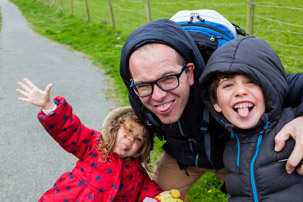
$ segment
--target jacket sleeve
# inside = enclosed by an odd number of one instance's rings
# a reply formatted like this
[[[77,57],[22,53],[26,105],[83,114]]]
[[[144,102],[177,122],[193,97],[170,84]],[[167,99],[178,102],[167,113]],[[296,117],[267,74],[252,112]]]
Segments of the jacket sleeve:
[[[296,118],[298,116],[302,116],[303,114],[303,73],[289,74],[286,73],[286,77],[289,87],[289,91],[284,101],[284,107],[288,107],[297,108]]]
[[[57,107],[54,111],[47,115],[44,114],[41,109],[38,115],[39,120],[45,129],[51,136],[54,140],[58,142],[67,152],[71,153],[77,157],[81,159],[86,152],[91,146],[93,141],[92,139],[96,131],[88,129],[82,124],[77,116],[72,113],[72,108],[66,101],[63,97],[58,96],[54,100],[57,106]]]
[[[143,175],[143,186],[140,187],[142,187],[137,201],[139,202],[143,202],[143,200],[147,197],[153,198],[159,194],[164,191],[161,187],[157,185],[155,181],[151,180],[145,169],[142,167],[140,167],[144,170],[142,171]]]

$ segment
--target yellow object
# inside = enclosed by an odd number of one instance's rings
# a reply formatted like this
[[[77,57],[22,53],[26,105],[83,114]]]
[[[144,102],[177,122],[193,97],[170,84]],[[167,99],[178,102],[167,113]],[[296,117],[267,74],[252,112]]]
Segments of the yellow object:
[[[175,189],[171,189],[173,190],[170,190],[171,196],[175,199],[179,199],[181,195],[179,191]]]
[[[173,190],[170,190],[170,192],[166,192],[162,193],[154,198],[158,199],[162,202],[184,202],[180,199],[179,199],[181,195],[179,191],[175,189],[171,189]]]
[[[171,194],[167,193],[163,193],[162,195],[161,193],[161,202],[175,202],[175,199],[172,198]]]

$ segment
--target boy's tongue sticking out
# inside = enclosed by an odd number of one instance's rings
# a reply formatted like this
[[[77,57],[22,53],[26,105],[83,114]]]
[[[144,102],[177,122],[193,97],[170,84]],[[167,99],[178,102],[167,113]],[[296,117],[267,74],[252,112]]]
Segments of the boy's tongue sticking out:
[[[249,108],[247,107],[243,108],[239,108],[237,112],[238,112],[239,116],[243,118],[247,117],[249,113]]]
[[[242,103],[240,104],[236,104],[233,108],[234,110],[240,117],[245,118],[249,115],[249,112],[253,109],[254,105],[251,103]]]

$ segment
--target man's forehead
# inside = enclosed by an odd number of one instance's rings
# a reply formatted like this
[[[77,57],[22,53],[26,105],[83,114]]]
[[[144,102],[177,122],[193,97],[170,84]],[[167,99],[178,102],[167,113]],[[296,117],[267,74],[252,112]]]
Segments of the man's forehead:
[[[136,49],[134,52],[141,52],[150,51],[158,49],[169,49],[174,50],[173,48],[165,44],[159,43],[148,43],[150,44],[146,44]]]
[[[174,49],[168,46],[163,44],[156,43],[154,44],[147,44],[139,48],[130,55],[129,64],[131,68],[131,63],[138,61],[149,62],[153,61],[154,60],[167,57],[171,58],[176,58],[176,53]]]
[[[166,45],[160,44],[149,44],[135,51],[130,58],[129,63],[130,72],[133,78],[138,76],[143,77],[147,76],[149,78],[156,74],[160,74],[157,76],[160,76],[167,73],[174,72],[177,62],[177,57],[176,53],[173,49]]]

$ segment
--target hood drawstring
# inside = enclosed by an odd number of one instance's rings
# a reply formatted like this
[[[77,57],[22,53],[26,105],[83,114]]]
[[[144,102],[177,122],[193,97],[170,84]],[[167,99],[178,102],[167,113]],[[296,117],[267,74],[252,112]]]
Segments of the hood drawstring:
[[[231,136],[232,138],[236,138],[237,142],[237,146],[238,150],[237,155],[237,167],[239,167],[240,155],[240,142],[238,137],[236,133],[232,130],[231,132]]]

